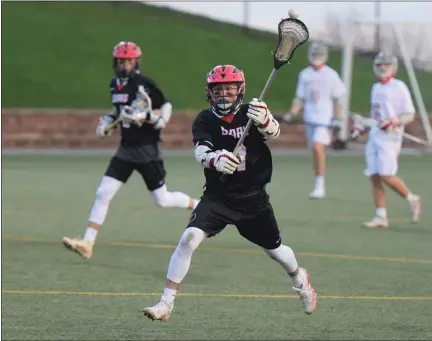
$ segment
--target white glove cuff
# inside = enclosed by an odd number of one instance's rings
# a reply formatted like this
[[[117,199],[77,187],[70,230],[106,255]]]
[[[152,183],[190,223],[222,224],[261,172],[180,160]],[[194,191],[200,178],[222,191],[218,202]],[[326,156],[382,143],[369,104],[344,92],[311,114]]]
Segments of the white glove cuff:
[[[275,120],[272,114],[269,114],[269,116],[268,120],[265,124],[258,126],[258,130],[262,135],[268,139],[273,139],[277,138],[280,134],[280,127],[279,123]]]
[[[197,145],[194,150],[195,158],[197,162],[201,164],[204,168],[211,168],[215,167],[215,160],[218,155],[218,153],[212,151],[208,146],[202,145]]]

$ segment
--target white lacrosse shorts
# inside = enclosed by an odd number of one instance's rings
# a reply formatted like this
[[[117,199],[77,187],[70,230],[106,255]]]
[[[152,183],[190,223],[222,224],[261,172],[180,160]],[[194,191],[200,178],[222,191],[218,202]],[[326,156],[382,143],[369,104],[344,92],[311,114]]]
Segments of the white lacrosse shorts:
[[[398,161],[400,150],[401,148],[399,144],[392,142],[383,143],[383,141],[379,142],[375,140],[371,139],[367,142],[365,149],[366,168],[363,174],[369,177],[373,175],[388,176],[396,176],[398,169]]]
[[[325,146],[328,146],[331,142],[331,132],[329,128],[324,126],[320,126],[308,124],[305,125],[306,131],[306,136],[308,144],[308,148],[312,148],[313,143],[319,143]]]

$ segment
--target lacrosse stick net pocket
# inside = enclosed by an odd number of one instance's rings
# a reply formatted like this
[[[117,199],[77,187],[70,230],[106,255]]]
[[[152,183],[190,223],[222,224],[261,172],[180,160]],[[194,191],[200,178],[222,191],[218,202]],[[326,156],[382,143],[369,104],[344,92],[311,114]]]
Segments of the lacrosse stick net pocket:
[[[275,68],[277,69],[286,63],[290,61],[293,56],[295,50],[299,46],[306,42],[309,38],[309,33],[308,29],[304,23],[300,20],[291,18],[288,18],[281,21],[278,26],[278,34],[279,36],[278,43],[274,52],[274,58]]]

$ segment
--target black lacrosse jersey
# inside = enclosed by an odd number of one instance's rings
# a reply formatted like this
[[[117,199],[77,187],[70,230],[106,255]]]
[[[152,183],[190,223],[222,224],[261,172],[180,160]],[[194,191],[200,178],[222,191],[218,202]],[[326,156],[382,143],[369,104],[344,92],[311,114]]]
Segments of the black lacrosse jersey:
[[[139,73],[133,77],[128,79],[126,83],[122,83],[120,79],[116,78],[112,79],[110,83],[110,87],[112,102],[113,106],[116,108],[116,115],[112,115],[114,119],[117,119],[121,111],[122,106],[131,104],[135,99],[138,91],[138,87],[142,85],[152,101],[152,110],[160,109],[163,104],[167,101],[164,95],[152,79]],[[153,126],[145,123],[140,127],[134,124],[130,124],[126,122],[120,123],[121,129],[121,145],[127,147],[135,147],[147,144],[156,144],[160,139],[160,130],[155,130]]]
[[[121,142],[115,156],[129,162],[144,164],[154,161],[163,160],[159,146],[160,136],[160,130],[155,130],[153,125],[145,123],[140,127],[134,124],[126,122],[121,122]],[[131,104],[135,99],[138,91],[138,87],[142,85],[152,101],[152,110],[160,109],[163,104],[167,102],[167,100],[162,92],[151,78],[138,73],[133,77],[128,79],[126,83],[122,83],[118,78],[111,79],[110,88],[113,106],[116,108],[116,114],[112,115],[113,119],[117,119],[121,111],[122,106]]]
[[[205,180],[205,190],[204,194],[213,194],[217,196],[237,198],[243,198],[261,191],[265,190],[265,185],[271,181],[272,171],[272,157],[269,149],[265,142],[266,140],[257,129],[256,125],[252,125],[239,154],[244,156],[246,161],[240,164],[234,174],[230,175],[226,175],[226,181],[222,182],[219,180],[222,174],[214,168],[204,168]],[[247,114],[248,104],[243,104],[235,115],[231,115],[227,117],[218,117],[209,109],[200,112],[194,120],[192,130],[194,145],[206,145],[214,151],[223,149],[233,152],[235,147],[247,124],[248,119]]]

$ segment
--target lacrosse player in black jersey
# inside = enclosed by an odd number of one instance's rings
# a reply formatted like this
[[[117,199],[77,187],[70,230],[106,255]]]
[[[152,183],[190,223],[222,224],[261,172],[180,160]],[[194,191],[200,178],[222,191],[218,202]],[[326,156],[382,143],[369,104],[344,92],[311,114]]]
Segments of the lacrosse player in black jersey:
[[[166,173],[159,146],[161,129],[165,128],[171,116],[172,106],[161,91],[151,79],[140,72],[141,48],[134,43],[121,41],[113,48],[113,67],[115,75],[110,84],[112,102],[114,110],[111,114],[102,116],[96,129],[96,134],[101,137],[109,136],[112,132],[108,127],[118,120],[121,128],[121,143],[115,155],[111,160],[98,188],[83,239],[65,237],[61,240],[65,246],[71,250],[76,252],[86,259],[92,256],[96,236],[105,220],[112,199],[123,184],[127,182],[134,170],[140,173],[155,204],[160,207],[178,207],[188,209],[194,209],[198,201],[181,192],[168,192],[165,182]]]
[[[200,112],[195,119],[192,127],[195,159],[203,167],[206,181],[204,193],[198,205],[193,211],[188,224],[171,258],[168,269],[166,284],[160,302],[154,306],[143,309],[144,315],[153,320],[168,321],[173,309],[176,294],[189,269],[193,253],[205,238],[217,235],[229,224],[235,225],[241,236],[262,248],[269,257],[280,263],[292,280],[294,289],[302,302],[304,313],[312,314],[317,307],[317,295],[312,287],[306,269],[299,268],[292,249],[282,243],[277,223],[265,187],[271,180],[272,170],[272,155],[265,141],[279,137],[280,132],[279,123],[275,120],[264,102],[254,99],[249,104],[243,104],[245,89],[244,73],[233,65],[218,65],[207,74],[207,97],[211,107]],[[232,152],[246,125],[249,118],[254,122],[237,157]],[[222,174],[227,174],[225,181],[219,181]]]

